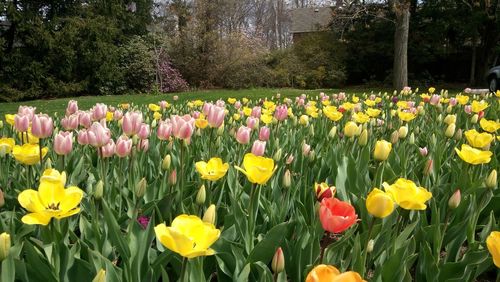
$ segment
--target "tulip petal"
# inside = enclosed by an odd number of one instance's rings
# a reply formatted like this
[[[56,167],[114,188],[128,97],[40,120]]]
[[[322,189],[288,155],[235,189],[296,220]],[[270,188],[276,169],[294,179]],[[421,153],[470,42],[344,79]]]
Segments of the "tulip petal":
[[[38,192],[32,189],[28,189],[21,192],[18,196],[18,200],[21,206],[27,210],[31,212],[40,212],[44,210],[45,210],[45,208],[41,201],[40,201]]]
[[[47,215],[48,214],[41,212],[43,213],[31,213],[24,216],[21,219],[23,223],[31,225],[35,224],[46,225],[50,222],[51,217]]]
[[[83,197],[83,191],[77,187],[76,186],[72,186],[65,189],[65,195],[61,202],[60,203],[60,210],[65,211],[69,211],[77,207],[80,203]]]

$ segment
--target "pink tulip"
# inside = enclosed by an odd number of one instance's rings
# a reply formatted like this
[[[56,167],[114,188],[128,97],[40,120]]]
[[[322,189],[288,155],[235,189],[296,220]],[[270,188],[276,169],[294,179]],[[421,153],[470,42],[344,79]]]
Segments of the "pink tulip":
[[[200,117],[201,113],[199,111],[195,111],[192,113],[192,117],[195,119],[198,119]]]
[[[472,113],[472,106],[470,105],[465,105],[464,108],[465,113],[470,114]]]
[[[74,130],[78,128],[79,122],[79,118],[77,114],[72,114],[61,119],[61,123],[62,127],[66,130]]]
[[[168,140],[170,137],[172,133],[172,124],[169,122],[171,121],[161,121],[159,124],[157,131],[157,135],[160,140]]]
[[[78,102],[74,100],[70,100],[68,103],[66,110],[66,116],[69,116],[76,113],[78,110]]]
[[[450,98],[449,103],[449,105],[453,106],[457,105],[457,99],[455,97],[451,97],[453,98]]]
[[[260,118],[261,114],[261,107],[257,106],[256,106],[252,109],[251,116],[255,118]]]
[[[167,107],[168,103],[164,100],[163,100],[158,103],[161,109],[165,109]]]
[[[169,184],[174,185],[177,183],[177,173],[175,168],[171,173],[169,177]]]
[[[235,109],[240,109],[241,107],[241,102],[240,101],[236,101],[234,104]]]
[[[250,129],[254,129],[258,128],[259,124],[259,119],[254,117],[248,117],[246,121],[247,127],[252,128]]]
[[[407,103],[408,107],[412,108],[415,107],[415,102],[413,101],[407,101]]]
[[[61,131],[55,136],[54,141],[54,151],[59,155],[65,155],[69,154],[72,150],[73,142],[73,133],[68,131]]]
[[[429,103],[433,105],[435,105],[439,104],[440,100],[440,96],[436,94],[435,94],[431,96],[430,101]]]
[[[108,110],[106,105],[101,103],[97,103],[92,109],[92,117],[94,121],[99,121],[106,118],[106,115]]]
[[[111,134],[109,129],[104,127],[102,124],[98,122],[94,122],[88,131],[87,130],[89,144],[95,147],[102,147],[109,143],[110,139],[111,139]]]
[[[189,115],[185,115],[181,117],[177,115],[173,115],[171,119],[173,135],[177,138],[187,140],[188,138],[189,140],[192,135],[194,131],[194,124],[195,120]]]
[[[138,147],[137,147],[139,151],[141,151],[146,152],[149,148],[149,140],[147,139],[143,139],[139,141]]]
[[[282,121],[285,120],[288,116],[288,109],[286,105],[278,105],[275,110],[274,116],[278,121]]]
[[[127,156],[131,153],[132,145],[132,139],[128,138],[126,135],[122,135],[117,139],[116,144],[115,151],[116,155],[117,155],[122,158]]]
[[[427,157],[428,151],[427,147],[420,148],[419,146],[419,151],[421,155],[425,157],[426,155]]]
[[[225,113],[225,109],[222,107],[212,105],[208,110],[207,116],[207,120],[210,127],[217,128],[221,126],[224,121]]]
[[[53,129],[53,124],[52,117],[51,119],[48,115],[42,114],[38,115],[35,115],[32,121],[32,135],[33,135],[38,138],[46,138],[52,135]]]
[[[108,109],[109,112],[113,112],[114,113],[116,109],[114,106],[109,106]]]
[[[298,103],[297,101],[298,106],[303,106],[305,104],[305,100],[300,98],[299,100],[298,98]]]
[[[376,99],[376,95],[375,94],[371,94],[369,97],[369,99],[373,101],[374,100]]]
[[[79,121],[80,125],[88,129],[91,126],[92,122],[92,116],[90,112],[79,112]]]
[[[266,143],[267,142],[263,141],[255,140],[252,147],[251,151],[254,155],[259,156],[263,156],[265,151]]]
[[[88,135],[88,131],[85,129],[83,129],[79,131],[77,136],[77,140],[80,145],[87,145],[89,144]]]
[[[120,118],[121,120],[123,116],[123,112],[120,110],[115,110],[113,113],[113,119],[116,121],[120,120]]]
[[[294,157],[293,154],[291,154],[287,157],[286,162],[286,164],[289,165],[294,161]]]
[[[102,147],[101,149],[102,155],[101,157],[106,158],[112,157],[115,153],[115,146],[116,148],[115,142],[111,139],[109,139],[109,142],[103,146]]]
[[[337,99],[339,100],[343,100],[347,97],[346,96],[345,92],[340,92],[338,95]]]
[[[147,139],[149,137],[150,131],[150,126],[147,124],[145,124],[143,123],[140,128],[138,133],[137,134],[140,139]]]
[[[236,139],[238,143],[243,144],[248,144],[250,139],[251,128],[243,126],[241,126],[238,130],[236,134]]]
[[[220,99],[216,101],[216,106],[220,107],[224,107],[225,106],[225,102],[222,100]]]
[[[205,116],[207,116],[210,110],[213,105],[212,103],[205,103],[202,108],[202,110]]]
[[[270,132],[270,128],[266,126],[262,127],[261,126],[259,133],[259,140],[263,141],[267,141],[269,140]]]
[[[128,136],[132,136],[138,133],[141,127],[143,118],[142,117],[142,113],[138,112],[127,112],[124,116],[123,118],[122,127],[123,132]]]
[[[28,115],[26,115],[16,114],[14,120],[14,128],[19,132],[24,132],[28,131],[29,125],[30,120]]]
[[[32,120],[35,114],[36,108],[37,107],[25,106],[19,106],[18,110],[18,114],[20,115],[27,116],[30,122]]]
[[[310,152],[311,146],[304,142],[302,146],[302,152],[303,156],[308,156]]]

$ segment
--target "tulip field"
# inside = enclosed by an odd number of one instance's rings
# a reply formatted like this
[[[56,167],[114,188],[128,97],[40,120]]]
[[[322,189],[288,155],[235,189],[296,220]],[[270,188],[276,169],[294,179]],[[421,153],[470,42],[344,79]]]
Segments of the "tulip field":
[[[318,92],[286,97],[277,94],[265,98],[245,97],[187,100],[172,96],[165,100],[143,104],[124,101],[112,104],[98,103],[86,109],[71,99],[64,111],[48,115],[31,106],[22,106],[0,118],[0,281],[284,281],[500,281],[500,195],[497,172],[500,166],[500,92],[487,94],[455,93],[431,88],[424,91],[407,87],[400,92],[359,94]]]

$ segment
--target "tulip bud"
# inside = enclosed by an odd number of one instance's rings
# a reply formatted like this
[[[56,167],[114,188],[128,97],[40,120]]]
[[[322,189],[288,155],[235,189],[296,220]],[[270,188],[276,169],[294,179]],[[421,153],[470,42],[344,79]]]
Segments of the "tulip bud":
[[[168,171],[170,169],[171,163],[171,158],[170,154],[167,154],[164,158],[162,162],[162,169],[166,171]]]
[[[104,269],[100,269],[98,273],[96,275],[92,281],[93,282],[106,282],[106,271]]]
[[[337,131],[337,126],[333,126],[329,132],[329,137],[333,139],[336,135]]]
[[[4,124],[2,123],[4,122],[0,120],[0,129],[2,129]]]
[[[216,216],[216,208],[214,204],[211,204],[205,212],[203,217],[203,221],[209,223],[214,224],[215,226]]]
[[[289,169],[287,169],[284,174],[283,179],[283,185],[286,189],[287,188],[291,187],[291,173]]]
[[[428,175],[432,172],[433,166],[433,160],[431,159],[429,159],[426,163],[424,167],[424,169],[423,174],[427,176]]]
[[[437,143],[437,138],[434,133],[433,133],[431,137],[431,144],[432,146],[430,147],[435,148]]]
[[[284,270],[285,262],[284,256],[281,247],[279,247],[276,251],[274,255],[272,260],[271,267],[274,273],[280,273]]]
[[[391,135],[391,143],[393,144],[397,143],[399,139],[399,135],[398,131],[394,131]]]
[[[280,147],[275,153],[273,157],[273,159],[276,163],[277,162],[281,159],[282,155],[282,150]]]
[[[205,185],[202,185],[199,190],[196,197],[196,204],[201,205],[203,205],[205,201],[206,197],[206,192]]]
[[[314,136],[314,126],[312,123],[309,127],[309,134],[310,136]]]
[[[176,169],[174,169],[171,173],[169,177],[169,182],[171,185],[175,185],[177,182],[177,176]]]
[[[461,140],[462,138],[462,134],[463,132],[461,128],[460,127],[457,131],[456,129],[456,132],[454,136],[454,139],[457,140]]]
[[[399,138],[401,139],[405,139],[408,133],[408,127],[406,126],[401,126],[398,131]]]
[[[289,165],[294,161],[294,157],[291,153],[290,156],[289,154],[286,160],[286,164]]]
[[[372,239],[370,239],[369,243],[368,241],[367,250],[366,249],[367,253],[371,253],[373,251],[374,245],[374,240]]]
[[[0,208],[4,206],[5,202],[4,194],[1,188],[0,191]]]
[[[135,189],[135,193],[137,198],[142,198],[144,195],[146,191],[147,186],[147,182],[145,178],[143,177],[136,185]]]
[[[455,133],[456,125],[453,123],[449,125],[448,126],[445,132],[445,136],[449,138],[453,137]]]
[[[103,196],[103,192],[104,184],[102,180],[100,180],[96,185],[94,192],[94,197],[96,200],[100,200]]]
[[[223,123],[222,125],[217,128],[217,134],[218,136],[222,136],[224,133],[224,131],[225,127]]]
[[[309,161],[312,162],[315,160],[315,151],[313,150],[311,150],[308,157],[309,157]]]
[[[0,233],[0,262],[4,260],[9,254],[11,246],[11,239],[9,234],[5,232],[4,231],[1,235]]]
[[[494,189],[496,188],[497,184],[497,170],[495,169],[493,169],[490,173],[485,182],[487,188]]]
[[[367,144],[368,140],[368,133],[367,129],[364,129],[360,135],[358,139],[358,144],[361,146],[365,146]]]
[[[412,132],[409,138],[409,144],[411,144],[411,145],[415,144],[415,136],[413,132]]]
[[[478,115],[476,114],[475,113],[471,119],[471,122],[472,124],[476,124],[478,121]]]
[[[449,209],[455,209],[459,206],[461,199],[461,193],[459,189],[457,189],[449,199],[448,204]]]
[[[47,169],[51,169],[52,167],[52,163],[50,158],[47,158],[44,164],[46,170]]]

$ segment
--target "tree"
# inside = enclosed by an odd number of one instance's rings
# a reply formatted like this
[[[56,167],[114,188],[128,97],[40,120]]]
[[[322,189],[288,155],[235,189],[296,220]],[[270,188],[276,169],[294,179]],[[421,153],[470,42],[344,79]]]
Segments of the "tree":
[[[393,85],[394,89],[399,90],[408,85],[408,41],[410,18],[410,0],[390,0],[390,4],[395,15],[394,51],[393,76]]]

